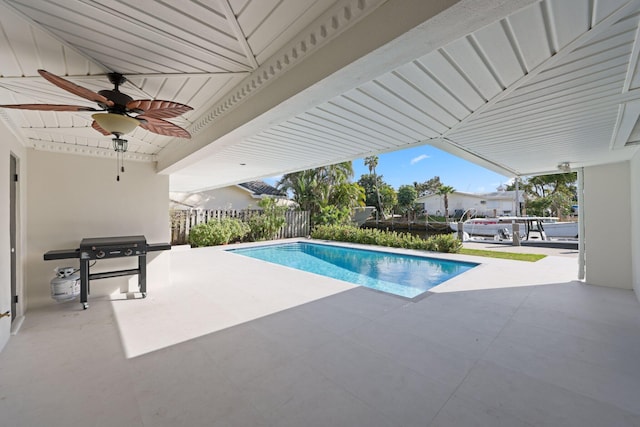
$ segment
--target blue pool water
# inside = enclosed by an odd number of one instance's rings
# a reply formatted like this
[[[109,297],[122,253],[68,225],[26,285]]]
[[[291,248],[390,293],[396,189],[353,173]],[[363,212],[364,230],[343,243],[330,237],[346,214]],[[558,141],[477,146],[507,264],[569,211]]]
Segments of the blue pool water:
[[[345,281],[355,284],[409,298],[413,298],[441,283],[478,265],[473,263],[399,254],[301,242],[228,250],[231,252],[309,272]]]

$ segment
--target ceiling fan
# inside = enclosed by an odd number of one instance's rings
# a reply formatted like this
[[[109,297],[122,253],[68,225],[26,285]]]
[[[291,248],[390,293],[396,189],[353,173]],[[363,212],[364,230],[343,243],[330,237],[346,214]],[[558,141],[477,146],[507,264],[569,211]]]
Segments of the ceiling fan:
[[[113,147],[117,154],[119,171],[124,172],[123,153],[127,151],[128,143],[122,136],[132,131],[138,126],[153,133],[167,136],[190,139],[191,136],[187,130],[164,119],[178,116],[192,110],[190,106],[171,101],[157,100],[135,100],[131,97],[119,91],[119,86],[127,81],[125,77],[118,73],[108,73],[107,77],[114,86],[113,90],[101,90],[97,93],[44,70],[40,69],[38,73],[47,80],[57,86],[73,94],[97,103],[100,109],[76,105],[44,104],[24,104],[0,105],[1,108],[47,111],[98,111],[92,115],[92,128],[106,136],[114,134]],[[121,178],[118,172],[117,181]]]
[[[187,130],[164,119],[178,116],[192,110],[192,107],[172,101],[154,100],[135,100],[131,97],[119,91],[119,86],[128,80],[120,73],[108,73],[107,77],[114,86],[113,90],[101,90],[97,93],[44,70],[40,69],[38,73],[47,80],[57,86],[73,94],[97,103],[100,109],[89,107],[74,105],[42,104],[24,104],[0,105],[3,108],[46,111],[103,111],[92,115],[93,120],[92,127],[105,136],[113,134],[118,139],[123,135],[134,130],[137,126],[154,133],[167,136],[189,139],[191,136]]]

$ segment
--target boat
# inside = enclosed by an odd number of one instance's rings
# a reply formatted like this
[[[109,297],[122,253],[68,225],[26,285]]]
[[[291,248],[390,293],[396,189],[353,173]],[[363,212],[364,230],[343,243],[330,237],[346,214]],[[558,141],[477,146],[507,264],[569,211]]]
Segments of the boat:
[[[351,222],[358,226],[358,227],[362,226],[371,215],[376,208],[371,206],[364,207],[357,207],[352,209]]]
[[[562,238],[578,238],[578,222],[574,221],[561,221],[547,222],[543,221],[543,226],[547,237]]]
[[[493,218],[472,218],[463,222],[463,231],[471,236],[498,236],[503,237],[513,235],[513,230],[512,225],[514,222],[520,224],[519,233],[522,238],[528,238],[537,237],[545,240],[548,238],[578,238],[578,222],[560,222],[557,217],[538,217],[528,216],[524,217],[512,216],[502,216]],[[449,226],[452,231],[458,232],[458,222],[450,222]]]

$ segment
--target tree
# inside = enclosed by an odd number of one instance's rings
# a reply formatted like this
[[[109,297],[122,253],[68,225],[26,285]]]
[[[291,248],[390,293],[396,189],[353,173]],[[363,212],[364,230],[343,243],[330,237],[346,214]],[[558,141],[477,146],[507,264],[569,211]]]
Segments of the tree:
[[[286,218],[285,213],[287,210],[287,206],[279,206],[274,198],[267,197],[262,199],[258,202],[258,206],[263,210],[262,214],[251,216],[248,222],[251,236],[254,241],[275,239],[280,230],[286,223]]]
[[[333,190],[329,199],[329,204],[335,206],[342,206],[350,208],[365,206],[366,197],[364,188],[357,183],[347,182],[343,182],[333,188]]]
[[[441,185],[435,193],[443,197],[445,213],[445,218],[448,218],[449,214],[448,213],[448,194],[455,192],[455,190],[452,186]]]
[[[524,193],[527,201],[526,203],[527,213],[536,216],[543,216],[552,213],[556,216],[568,215],[571,211],[571,206],[577,201],[577,186],[576,188],[577,174],[573,172],[566,173],[538,176],[523,180],[519,187]],[[507,186],[507,190],[515,190],[515,184],[511,184]]]
[[[528,181],[528,183],[531,187],[531,192],[538,197],[545,197],[550,196],[559,192],[568,192],[576,194],[576,187],[577,173],[573,172],[567,173],[546,175],[531,177]]]
[[[397,205],[397,198],[395,190],[388,184],[383,181],[381,176],[375,176],[371,174],[363,174],[358,181],[358,183],[364,190],[366,198],[366,206],[375,206],[379,212],[383,215],[390,212],[393,206]],[[388,207],[381,211],[378,203],[378,196],[382,204],[382,205]]]
[[[276,187],[282,190],[292,193],[293,201],[297,204],[299,209],[303,211],[312,211],[317,201],[318,186],[317,175],[313,170],[306,170],[302,171],[286,174],[276,183]]]
[[[298,204],[298,209],[310,212],[312,222],[319,217],[324,208],[324,218],[341,218],[346,215],[350,216],[350,208],[362,205],[364,198],[364,190],[357,184],[349,181],[353,178],[353,168],[351,162],[343,162],[337,164],[325,166],[318,168],[285,174],[276,185],[278,188],[292,193],[294,201]]]
[[[385,183],[379,187],[379,191],[383,206],[386,206],[385,210],[383,211],[385,215],[391,214],[394,206],[397,205],[397,194],[393,187]]]
[[[357,183],[364,189],[365,195],[365,206],[375,206],[377,209],[378,203],[376,188],[376,185],[382,185],[382,178],[378,176],[376,178],[371,174],[363,174],[360,178]]]
[[[399,187],[397,194],[398,207],[403,214],[407,214],[409,212],[414,209],[416,198],[417,200],[417,192],[414,186],[410,185],[403,185]]]
[[[364,159],[364,164],[368,167],[370,175],[373,175],[374,179],[375,189],[377,197],[377,202],[376,207],[377,206],[379,212],[383,215],[384,210],[382,200],[380,193],[380,188],[378,184],[377,177],[376,168],[378,165],[379,160],[378,156],[369,156]]]
[[[439,188],[439,187],[443,185],[440,180],[440,176],[435,176],[428,180],[421,183],[415,182],[413,184],[416,190],[419,197],[430,194],[435,194]]]
[[[317,168],[312,170],[315,173],[318,185],[317,190],[321,200],[321,204],[325,206],[330,203],[330,200],[336,188],[344,184],[349,183],[353,176],[353,167],[351,162],[349,161]]]

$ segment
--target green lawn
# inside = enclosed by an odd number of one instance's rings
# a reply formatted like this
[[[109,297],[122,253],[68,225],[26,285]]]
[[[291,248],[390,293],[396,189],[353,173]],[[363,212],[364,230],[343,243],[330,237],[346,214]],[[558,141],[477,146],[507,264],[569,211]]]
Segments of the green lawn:
[[[488,257],[522,261],[535,262],[546,257],[546,255],[540,254],[535,254],[515,253],[495,251],[472,249],[465,248],[461,248],[459,252],[461,254],[467,255]]]

